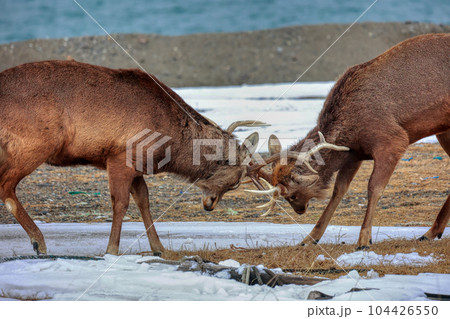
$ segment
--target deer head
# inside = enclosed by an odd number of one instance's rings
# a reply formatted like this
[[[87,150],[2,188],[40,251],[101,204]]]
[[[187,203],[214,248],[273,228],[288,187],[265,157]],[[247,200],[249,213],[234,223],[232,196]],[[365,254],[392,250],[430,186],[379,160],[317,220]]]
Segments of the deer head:
[[[348,147],[334,145],[326,142],[322,133],[318,132],[320,140],[319,144],[313,147],[308,151],[303,153],[288,151],[282,151],[280,142],[275,135],[271,135],[269,139],[269,149],[270,157],[263,163],[250,166],[247,173],[259,190],[246,190],[255,194],[269,194],[273,196],[267,204],[258,207],[268,207],[268,209],[262,216],[269,214],[274,208],[277,203],[277,199],[280,195],[287,200],[296,213],[301,214],[305,213],[309,202],[314,197],[324,197],[324,187],[319,183],[320,175],[311,165],[309,161],[312,155],[323,149],[330,149],[338,151],[349,151]],[[265,173],[261,169],[268,164],[272,164],[272,174]],[[268,188],[266,191],[260,182],[260,177]]]
[[[205,210],[209,211],[213,210],[224,194],[228,191],[238,189],[242,180],[246,175],[247,171],[246,158],[250,156],[256,149],[259,139],[259,134],[256,132],[248,136],[241,145],[230,143],[227,147],[235,147],[235,150],[227,150],[223,153],[225,158],[208,163],[208,177],[197,180],[196,185],[202,189],[203,197],[203,205]],[[229,137],[237,127],[244,126],[248,127],[263,126],[268,126],[268,124],[257,121],[239,121],[231,124],[226,131]],[[217,126],[215,123],[209,120],[213,125]]]

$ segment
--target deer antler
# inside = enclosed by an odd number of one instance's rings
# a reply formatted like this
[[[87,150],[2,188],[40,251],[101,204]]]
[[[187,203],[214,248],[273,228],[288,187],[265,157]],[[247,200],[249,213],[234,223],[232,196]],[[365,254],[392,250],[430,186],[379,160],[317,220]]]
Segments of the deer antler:
[[[349,151],[349,148],[345,146],[337,146],[337,145],[326,142],[326,141],[322,133],[319,131],[318,133],[320,141],[319,144],[310,149],[305,155],[302,155],[302,158],[298,158],[303,161],[308,168],[315,173],[317,173],[309,164],[308,162],[311,156],[315,153],[316,153],[322,149],[330,149],[338,151]]]
[[[275,154],[266,159],[265,163],[251,166],[249,169],[249,174],[259,170],[263,167],[273,162],[282,158],[295,159],[301,164],[305,164],[305,166],[314,173],[317,174],[317,171],[313,169],[309,162],[312,155],[323,149],[332,149],[338,151],[348,151],[350,148],[343,146],[339,146],[326,142],[326,141],[322,133],[320,131],[318,132],[320,141],[319,144],[315,146],[305,153],[296,152],[292,151],[286,151]]]
[[[265,163],[252,165],[247,168],[247,174],[259,190],[244,190],[250,193],[257,194],[273,194],[271,200],[266,204],[258,206],[258,208],[269,207],[266,213],[260,216],[266,216],[271,212],[277,203],[277,199],[281,194],[281,185],[272,186],[268,181],[267,174],[261,171],[261,168],[279,159],[284,158],[294,159],[307,167],[307,168],[317,175],[317,171],[313,169],[309,162],[312,155],[322,149],[332,149],[338,151],[348,151],[350,148],[343,146],[338,146],[327,142],[321,132],[318,132],[320,141],[318,145],[315,146],[305,153],[294,152],[290,151],[281,152],[273,155],[266,159]],[[269,189],[266,191],[259,181],[259,175]]]
[[[266,195],[272,194],[272,197],[268,203],[261,205],[257,206],[257,208],[262,208],[269,207],[267,211],[260,216],[262,217],[266,216],[272,212],[274,208],[278,201],[277,200],[278,198],[281,194],[281,190],[280,186],[273,186],[267,181],[263,178],[262,177],[262,181],[266,184],[269,189],[267,190],[243,190],[250,193],[259,194],[268,194]]]
[[[251,120],[246,120],[242,121],[236,121],[230,124],[226,131],[231,134],[236,128],[241,126],[250,127],[260,127],[271,126],[271,124],[268,124],[264,122]],[[212,125],[220,129],[222,128],[215,122],[211,119],[203,115],[204,118]]]
[[[209,123],[217,128],[221,129],[221,127],[215,122],[211,119],[204,115],[202,115]]]
[[[267,181],[271,181],[272,180],[272,176],[271,176],[265,172],[259,169],[254,169],[255,164],[251,161],[250,162],[248,167],[247,165],[247,176],[252,180],[249,182],[253,182],[254,185],[260,190],[265,190],[264,186],[259,182],[259,176]]]
[[[302,154],[298,152],[289,151],[285,151],[273,155],[268,158],[263,162],[265,163],[257,164],[248,167],[248,171],[247,176],[255,175],[258,171],[259,173],[260,169],[269,164],[273,162],[282,158],[294,159],[297,160],[302,159],[300,158],[304,156]],[[307,164],[304,165],[309,165],[309,163]]]
[[[245,120],[247,121],[238,121],[234,122],[231,124],[229,126],[226,130],[228,133],[232,134],[232,133],[236,128],[241,126],[250,127],[261,127],[270,126],[270,124],[265,123],[265,122],[249,120]]]

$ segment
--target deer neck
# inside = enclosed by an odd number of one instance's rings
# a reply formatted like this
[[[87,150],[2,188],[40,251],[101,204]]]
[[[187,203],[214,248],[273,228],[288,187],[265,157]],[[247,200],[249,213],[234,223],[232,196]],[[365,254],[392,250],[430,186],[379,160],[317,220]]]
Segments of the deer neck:
[[[228,145],[229,141],[232,137],[227,133],[219,128],[209,123],[190,123],[179,133],[179,140],[174,142],[176,145],[172,151],[172,157],[170,162],[166,167],[165,171],[176,174],[191,182],[201,179],[207,178],[217,167],[217,160],[207,160],[204,154],[215,154],[217,149],[215,145],[221,145],[223,148],[223,157],[227,158]]]

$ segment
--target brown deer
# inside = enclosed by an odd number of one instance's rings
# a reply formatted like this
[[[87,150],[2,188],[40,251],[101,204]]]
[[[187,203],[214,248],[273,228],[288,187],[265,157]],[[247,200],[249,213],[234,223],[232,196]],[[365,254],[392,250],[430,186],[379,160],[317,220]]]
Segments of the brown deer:
[[[286,152],[282,152],[278,139],[274,135],[270,138],[269,149],[272,156],[266,161],[266,165],[272,162],[273,170],[271,175],[261,170],[264,165],[253,165],[249,170],[249,174],[261,190],[258,173],[271,184],[271,189],[262,192],[274,194],[272,200],[265,206],[269,206],[269,212],[276,204],[276,198],[281,194],[298,214],[305,213],[310,199],[323,197],[330,184],[333,175],[337,172],[334,188],[331,199],[322,215],[310,234],[303,240],[302,244],[318,243],[333,214],[348,188],[363,160],[374,160],[374,167],[368,185],[368,203],[358,242],[358,248],[363,249],[368,248],[371,241],[371,231],[376,205],[397,164],[409,145],[427,136],[435,135],[446,153],[450,155],[450,34],[428,34],[405,40],[374,59],[362,64],[351,67],[338,79],[325,101],[316,126],[300,141]],[[450,194],[430,230],[419,239],[441,238],[450,216]],[[308,161],[314,153],[322,158],[325,165]],[[313,141],[316,146],[306,153],[297,153],[305,149],[307,141]],[[300,159],[305,165],[295,165],[294,159]]]
[[[164,249],[155,230],[149,208],[148,190],[143,176],[150,168],[153,173],[168,172],[176,174],[199,186],[203,192],[203,205],[206,210],[212,211],[225,192],[237,188],[246,173],[246,167],[243,162],[258,142],[257,132],[250,135],[240,147],[231,132],[238,126],[255,126],[252,120],[233,123],[228,130],[223,130],[208,119],[202,116],[186,103],[173,91],[153,76],[136,69],[117,70],[71,61],[47,61],[20,65],[0,73],[0,196],[8,211],[12,213],[27,233],[37,254],[46,254],[46,246],[42,233],[23,208],[16,195],[16,185],[43,163],[60,166],[81,165],[91,165],[107,171],[113,208],[113,218],[107,253],[118,254],[120,235],[123,218],[128,209],[130,192],[141,213],[152,251],[160,254]],[[223,141],[223,158],[208,160],[215,152],[212,146],[195,147],[193,140],[211,139]],[[133,139],[145,144],[144,153],[153,150],[151,161],[137,157],[137,151],[132,149],[131,158],[127,158],[127,142]],[[164,147],[156,148],[159,138],[149,142],[140,134],[147,131],[166,137]],[[160,168],[160,162],[167,158],[166,150],[170,148],[170,161]],[[193,164],[193,155],[200,153],[198,166]],[[264,125],[259,121],[256,126]],[[136,169],[139,163],[142,169]]]

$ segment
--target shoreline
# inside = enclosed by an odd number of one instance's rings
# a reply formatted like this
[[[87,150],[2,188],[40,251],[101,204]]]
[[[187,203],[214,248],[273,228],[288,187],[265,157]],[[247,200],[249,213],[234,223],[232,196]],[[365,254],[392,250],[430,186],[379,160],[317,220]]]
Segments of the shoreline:
[[[450,33],[450,25],[441,25],[411,22],[393,22],[381,23],[366,22],[356,24],[347,32],[316,63],[315,60],[322,54],[345,32],[349,24],[304,25],[254,31],[226,33],[203,33],[178,36],[165,36],[154,34],[117,34],[113,36],[134,59],[146,70],[171,87],[226,86],[232,85],[293,82],[303,73],[300,81],[334,81],[350,66],[370,60],[399,42],[414,36],[427,33]],[[56,59],[63,60],[72,58],[78,61],[114,68],[134,68],[138,67],[134,61],[123,52],[121,48],[106,36],[85,36],[81,37],[54,39],[36,39],[0,45],[0,71],[27,62]]]

